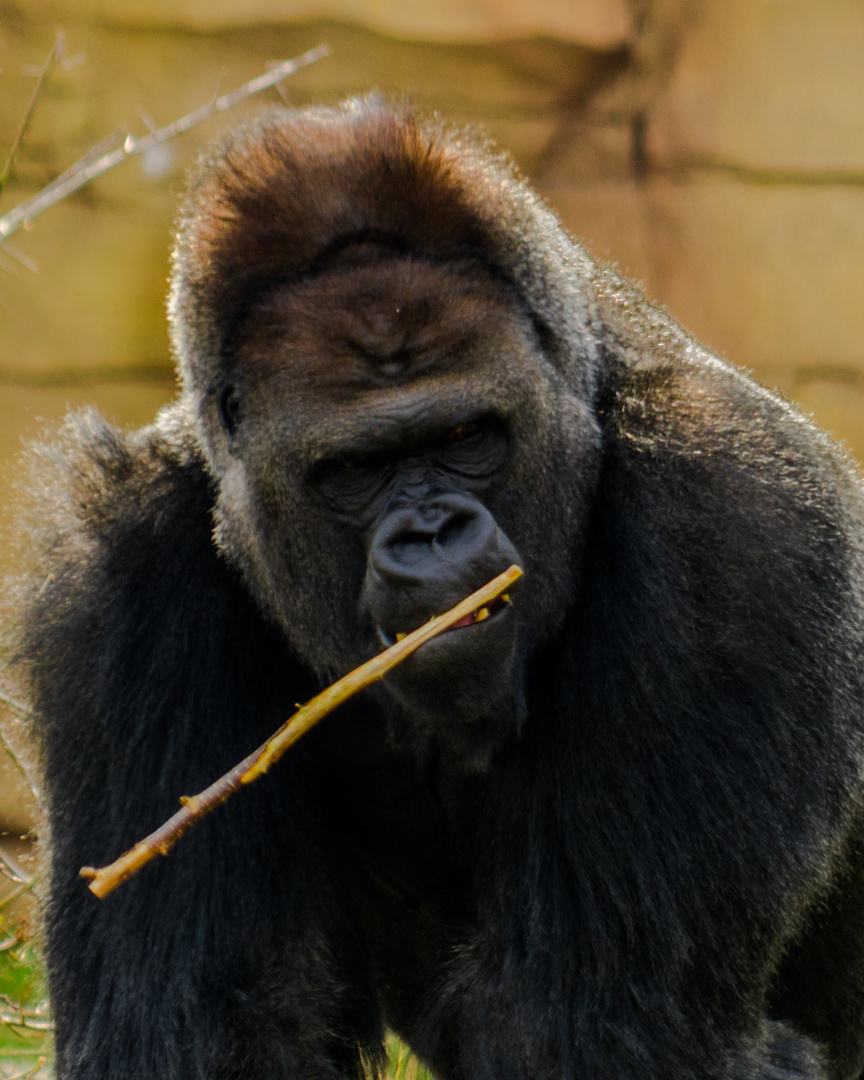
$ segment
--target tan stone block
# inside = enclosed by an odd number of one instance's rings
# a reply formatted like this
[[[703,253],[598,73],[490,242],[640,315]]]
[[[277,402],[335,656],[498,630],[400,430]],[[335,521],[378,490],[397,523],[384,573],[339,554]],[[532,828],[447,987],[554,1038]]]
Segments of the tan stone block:
[[[847,172],[864,179],[864,6],[857,0],[699,0],[691,22],[677,26],[678,47],[673,72],[664,92],[650,106],[649,153],[662,163],[701,158],[769,170],[802,171],[817,177]]]
[[[632,18],[627,0],[537,0],[529,5],[521,0],[399,0],[264,0],[185,0],[51,0],[45,6],[45,14],[56,19],[69,18],[106,21],[121,25],[174,26],[208,30],[260,23],[282,24],[324,18],[361,24],[379,31],[408,38],[447,41],[471,40],[484,41],[542,34],[568,41],[578,41],[601,49],[618,46],[631,34]]]
[[[657,181],[645,185],[625,184],[546,189],[545,194],[574,233],[584,237],[597,256],[614,260],[702,341],[742,366],[793,370],[801,367],[864,370],[864,192],[842,187],[832,188],[746,185],[727,180],[707,179],[688,183]]]

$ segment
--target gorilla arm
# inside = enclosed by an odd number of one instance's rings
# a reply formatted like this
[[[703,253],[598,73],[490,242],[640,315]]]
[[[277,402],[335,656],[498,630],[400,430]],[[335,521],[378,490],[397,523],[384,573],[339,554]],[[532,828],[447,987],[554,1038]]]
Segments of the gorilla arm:
[[[635,1078],[813,1078],[856,1076],[861,1067],[860,1033],[841,1046],[791,998],[776,1002],[784,961],[810,933],[807,911],[839,912],[818,982],[811,966],[799,997],[860,1004],[861,921],[856,900],[841,903],[858,780],[861,620],[850,508],[860,515],[860,491],[841,454],[778,399],[692,345],[692,363],[667,351],[634,351],[643,362],[614,368],[603,404],[606,453],[583,564],[582,586],[562,630],[531,664],[528,687],[531,714],[518,748],[498,759],[475,830],[487,838],[480,866],[480,931],[464,946],[447,995],[419,1039],[420,1046],[458,1047],[464,1075],[490,1080],[540,1074],[565,1060],[563,1075]]]
[[[362,951],[331,857],[314,779],[301,746],[275,780],[269,777],[193,834],[169,862],[153,866],[131,887],[99,904],[77,877],[81,863],[103,862],[158,822],[186,785],[206,781],[241,755],[251,739],[264,737],[297,699],[312,696],[311,679],[262,620],[211,543],[209,483],[195,454],[184,456],[183,417],[176,411],[160,418],[171,439],[158,426],[125,438],[95,417],[74,418],[57,444],[41,451],[40,482],[58,485],[45,493],[51,516],[42,525],[43,563],[26,630],[25,649],[34,662],[38,734],[55,828],[47,931],[56,1016],[58,1076],[176,1080],[197,1076],[292,1076],[308,1070],[361,1076],[363,1059],[380,1053],[380,1023]],[[230,886],[239,876],[255,883],[240,894]]]

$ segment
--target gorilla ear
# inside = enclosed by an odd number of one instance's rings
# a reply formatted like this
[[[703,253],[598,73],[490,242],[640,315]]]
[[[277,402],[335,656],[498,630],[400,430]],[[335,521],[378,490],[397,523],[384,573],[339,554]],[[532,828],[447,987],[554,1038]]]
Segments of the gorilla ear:
[[[233,435],[238,427],[240,420],[241,402],[239,392],[232,383],[225,387],[220,395],[218,405],[218,411],[221,424],[228,435]]]

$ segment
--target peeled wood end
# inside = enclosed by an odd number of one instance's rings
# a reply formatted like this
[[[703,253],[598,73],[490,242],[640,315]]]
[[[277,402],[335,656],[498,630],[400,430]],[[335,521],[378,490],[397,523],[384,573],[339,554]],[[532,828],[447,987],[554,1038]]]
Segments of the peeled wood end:
[[[89,890],[101,899],[138,871],[142,865],[151,860],[155,854],[167,854],[167,847],[164,851],[159,847],[142,841],[109,866],[101,869],[90,867],[82,867],[78,874],[89,882]]]

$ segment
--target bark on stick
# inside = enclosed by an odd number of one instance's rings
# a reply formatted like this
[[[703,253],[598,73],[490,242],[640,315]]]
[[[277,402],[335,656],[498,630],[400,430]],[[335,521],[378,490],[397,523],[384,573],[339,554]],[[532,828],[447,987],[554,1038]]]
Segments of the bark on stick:
[[[423,645],[461,619],[484,606],[508,589],[522,574],[522,570],[514,565],[445,613],[435,617],[382,652],[346,675],[306,703],[261,746],[198,795],[180,797],[181,809],[156,830],[107,866],[100,868],[82,867],[79,874],[89,880],[89,889],[101,899],[131,877],[157,855],[166,855],[188,830],[240,788],[267,772],[292,744],[328,713],[357,693],[379,679]]]

